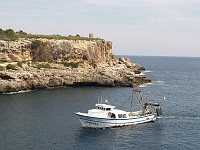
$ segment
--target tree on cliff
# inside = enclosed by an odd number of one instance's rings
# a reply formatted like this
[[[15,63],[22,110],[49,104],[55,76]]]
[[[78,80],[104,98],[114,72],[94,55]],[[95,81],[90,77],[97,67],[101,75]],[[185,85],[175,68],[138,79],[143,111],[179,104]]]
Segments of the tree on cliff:
[[[3,40],[5,36],[4,29],[3,31],[0,27],[0,40]]]
[[[27,35],[27,33],[21,30],[17,31],[19,32],[15,32],[21,35]]]
[[[31,51],[32,61],[35,62],[50,62],[51,60],[51,54],[48,47],[48,43],[40,41],[41,40],[34,40],[36,41],[32,41],[31,47]]]
[[[8,29],[4,31],[5,30],[0,29],[0,40],[13,41],[17,39],[17,37],[15,33],[12,29]]]

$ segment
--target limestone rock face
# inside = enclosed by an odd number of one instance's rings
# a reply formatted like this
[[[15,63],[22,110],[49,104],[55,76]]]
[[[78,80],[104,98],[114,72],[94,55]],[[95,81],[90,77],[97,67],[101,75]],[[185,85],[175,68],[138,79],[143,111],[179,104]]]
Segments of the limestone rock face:
[[[146,83],[151,82],[151,80],[147,78],[142,76],[137,76],[145,69],[138,64],[134,64],[127,58],[122,58],[116,59],[112,52],[112,43],[108,41],[102,40],[92,40],[88,41],[84,40],[56,40],[40,39],[41,41],[47,43],[46,47],[51,55],[51,63],[48,62],[49,68],[39,68],[36,66],[40,63],[38,62],[33,63],[32,61],[31,44],[34,39],[18,39],[20,40],[11,42],[4,41],[0,41],[0,66],[5,68],[6,64],[11,64],[15,65],[16,69],[4,69],[0,70],[0,93],[7,92],[11,92],[15,91],[37,89],[61,86],[81,86],[85,85],[100,86],[133,86],[133,82],[136,85],[140,85]],[[63,65],[63,62],[78,62],[78,67],[66,66]],[[17,65],[16,62],[21,63]]]
[[[113,58],[114,60],[114,56],[112,53],[112,44],[111,42],[107,42],[103,40],[88,41],[80,40],[74,41],[76,40],[68,40],[70,41],[64,40],[60,40],[56,41],[49,41],[50,45],[52,45],[52,54],[54,58],[56,58],[57,61],[81,61],[86,61],[91,65],[97,65],[103,62],[108,62],[112,61]]]
[[[38,39],[41,41],[46,43],[47,45],[47,49],[51,55],[51,61],[58,62],[69,61],[74,62],[83,61],[87,61],[89,65],[98,66],[99,63],[106,62],[110,63],[113,59],[115,59],[114,55],[112,53],[112,43],[108,41],[102,40],[89,40],[91,41],[83,40],[60,40],[50,39],[52,40],[46,39]],[[0,63],[7,62],[32,61],[31,48],[31,44],[34,39],[20,39],[17,41],[0,41]]]
[[[23,61],[27,61],[31,60],[30,51],[31,40],[27,40],[23,39],[24,40],[12,41],[4,41],[0,40],[0,63],[3,62],[8,62]]]
[[[132,66],[131,60],[129,58],[125,58],[121,57],[119,59],[119,63],[124,64],[129,68]]]

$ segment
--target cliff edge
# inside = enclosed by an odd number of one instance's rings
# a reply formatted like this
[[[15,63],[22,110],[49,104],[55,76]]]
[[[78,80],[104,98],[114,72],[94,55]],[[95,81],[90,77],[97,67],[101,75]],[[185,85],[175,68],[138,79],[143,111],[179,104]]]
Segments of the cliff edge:
[[[0,40],[0,93],[43,88],[62,86],[83,86],[87,85],[102,86],[132,86],[134,81],[135,85],[139,85],[150,82],[151,80],[143,76],[138,76],[145,69],[138,64],[134,64],[127,58],[121,58],[117,59],[112,52],[112,42],[106,41],[101,39],[87,40],[72,40],[39,38],[35,39],[20,38],[14,41],[10,41]]]

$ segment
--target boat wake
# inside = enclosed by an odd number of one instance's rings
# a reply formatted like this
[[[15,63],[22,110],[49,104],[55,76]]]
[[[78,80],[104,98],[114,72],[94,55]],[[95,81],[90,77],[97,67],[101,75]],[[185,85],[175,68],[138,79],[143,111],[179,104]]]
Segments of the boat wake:
[[[189,120],[200,120],[200,116],[160,116],[156,118],[169,119],[176,119]]]

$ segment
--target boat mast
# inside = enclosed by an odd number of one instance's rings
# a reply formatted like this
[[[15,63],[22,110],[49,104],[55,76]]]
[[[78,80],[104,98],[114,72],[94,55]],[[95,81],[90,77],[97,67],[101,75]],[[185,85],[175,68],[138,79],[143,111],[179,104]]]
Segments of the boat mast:
[[[137,94],[135,93],[137,85],[136,84],[135,80],[133,78],[133,88],[131,98],[131,105],[130,112],[132,115],[133,109],[133,102],[134,94]]]
[[[132,93],[131,100],[131,104],[130,113],[134,112],[133,111],[133,91]]]

